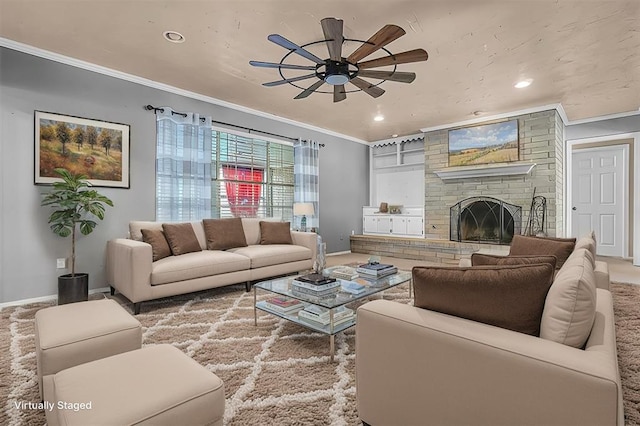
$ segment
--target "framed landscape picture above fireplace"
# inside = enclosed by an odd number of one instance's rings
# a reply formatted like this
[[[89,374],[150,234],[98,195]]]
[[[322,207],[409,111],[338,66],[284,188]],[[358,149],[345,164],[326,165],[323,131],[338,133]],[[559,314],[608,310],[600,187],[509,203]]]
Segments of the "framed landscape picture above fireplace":
[[[512,120],[504,122],[456,129],[448,131],[449,155],[449,167],[497,163],[510,162],[519,160],[518,120]]]

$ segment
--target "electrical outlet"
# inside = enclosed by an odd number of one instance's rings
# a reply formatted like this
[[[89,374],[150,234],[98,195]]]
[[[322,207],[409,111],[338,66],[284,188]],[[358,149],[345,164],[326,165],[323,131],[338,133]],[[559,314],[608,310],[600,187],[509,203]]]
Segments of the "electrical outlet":
[[[58,258],[56,261],[57,269],[65,269],[66,267],[66,258]]]

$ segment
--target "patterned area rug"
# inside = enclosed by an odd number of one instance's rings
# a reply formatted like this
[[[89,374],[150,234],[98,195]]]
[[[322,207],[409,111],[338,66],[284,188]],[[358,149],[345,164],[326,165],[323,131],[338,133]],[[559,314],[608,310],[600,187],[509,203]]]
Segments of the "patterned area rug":
[[[253,293],[246,293],[241,285],[146,303],[137,318],[143,324],[143,344],[171,343],[219,376],[225,383],[226,398],[225,425],[267,424],[288,425],[359,425],[355,401],[354,328],[337,336],[335,362],[329,362],[329,337],[258,311],[258,326],[254,326]],[[17,402],[38,402],[38,396],[35,366],[33,319],[36,311],[54,303],[41,303],[3,309],[0,313],[0,402],[3,408],[0,412],[0,425],[43,425],[45,421],[43,410],[16,409]],[[625,411],[628,425],[640,425],[640,286],[613,285],[617,323],[618,348],[625,401]],[[410,303],[406,284],[387,291],[384,297],[406,303]]]

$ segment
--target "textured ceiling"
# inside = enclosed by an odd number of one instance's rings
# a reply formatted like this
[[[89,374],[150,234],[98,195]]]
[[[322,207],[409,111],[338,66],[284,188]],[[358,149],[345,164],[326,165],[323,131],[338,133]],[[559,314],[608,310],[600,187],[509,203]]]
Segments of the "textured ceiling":
[[[257,110],[309,124],[368,141],[415,133],[422,128],[561,102],[570,120],[634,111],[640,107],[640,1],[556,1],[538,0],[486,1],[404,1],[396,0],[340,1],[272,0],[194,1],[0,0],[0,37],[22,43]],[[319,20],[325,17],[344,19],[344,37],[365,40],[386,24],[400,25],[408,34],[386,46],[393,54],[422,47],[430,54],[427,62],[399,65],[397,70],[415,72],[418,78],[411,84],[385,81],[381,86],[387,93],[376,99],[362,92],[350,93],[345,101],[333,104],[331,94],[314,94],[303,100],[292,99],[302,90],[288,85],[268,88],[261,85],[279,78],[277,70],[251,67],[248,60],[278,62],[288,51],[266,40],[269,34],[277,33],[300,45],[324,39]],[[187,42],[172,45],[161,37],[165,29],[183,33]],[[320,44],[308,48],[323,59],[328,57],[326,47]],[[530,87],[518,90],[512,85],[523,78],[534,79]],[[348,41],[343,48],[345,57],[358,46]],[[293,54],[289,63],[312,64]],[[309,72],[284,70],[287,78]],[[381,123],[372,120],[379,112],[386,117]],[[299,83],[303,87],[310,86],[314,79]]]

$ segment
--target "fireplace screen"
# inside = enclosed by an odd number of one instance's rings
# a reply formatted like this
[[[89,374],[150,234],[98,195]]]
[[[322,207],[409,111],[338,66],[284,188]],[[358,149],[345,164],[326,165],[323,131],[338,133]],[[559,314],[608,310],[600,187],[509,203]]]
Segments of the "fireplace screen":
[[[521,233],[522,210],[520,206],[513,205],[498,199],[489,197],[471,197],[457,203],[450,208],[450,240],[461,242],[474,242],[498,244],[509,244],[514,235]]]

